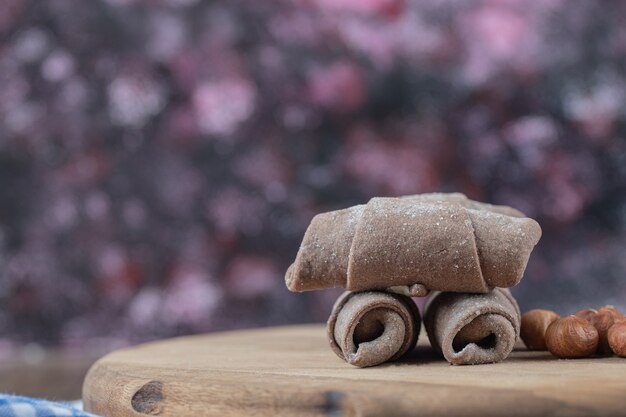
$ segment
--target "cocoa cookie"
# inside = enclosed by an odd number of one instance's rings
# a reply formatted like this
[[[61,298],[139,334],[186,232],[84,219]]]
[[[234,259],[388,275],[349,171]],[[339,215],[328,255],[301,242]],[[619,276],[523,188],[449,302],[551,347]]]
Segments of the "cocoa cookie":
[[[531,252],[541,236],[541,230],[538,224],[515,209],[471,201],[461,194],[428,194],[395,198],[373,198],[367,204],[317,215],[307,230],[295,261],[288,270],[285,279],[289,289],[297,292],[334,287],[343,287],[352,291],[358,291],[396,287],[416,288],[440,291],[486,293],[495,287],[512,287],[521,279]]]
[[[443,355],[448,362],[455,365],[492,363],[504,360],[511,352],[519,336],[520,328],[520,311],[516,302],[507,289],[496,288],[491,292],[484,294],[450,293],[434,293],[427,303],[424,318],[424,323],[431,345]]]
[[[414,348],[421,328],[421,321],[418,309],[410,298],[406,296],[381,292],[362,292],[356,293],[346,292],[336,301],[327,324],[327,333],[331,347],[338,356],[350,364],[360,367],[374,366],[400,357]]]

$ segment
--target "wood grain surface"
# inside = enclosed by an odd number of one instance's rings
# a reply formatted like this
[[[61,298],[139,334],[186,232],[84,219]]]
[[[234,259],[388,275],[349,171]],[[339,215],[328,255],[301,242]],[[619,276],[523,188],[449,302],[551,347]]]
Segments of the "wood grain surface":
[[[451,366],[436,355],[422,338],[416,351],[403,361],[364,369],[352,367],[336,357],[329,348],[323,325],[311,325],[250,330],[180,338],[147,344],[115,352],[101,359],[90,370],[82,387],[86,410],[108,417],[139,417],[149,415],[168,417],[231,416],[546,416],[626,416],[626,360],[617,357],[570,360],[555,359],[548,352],[532,352],[518,348],[504,363],[472,366]]]

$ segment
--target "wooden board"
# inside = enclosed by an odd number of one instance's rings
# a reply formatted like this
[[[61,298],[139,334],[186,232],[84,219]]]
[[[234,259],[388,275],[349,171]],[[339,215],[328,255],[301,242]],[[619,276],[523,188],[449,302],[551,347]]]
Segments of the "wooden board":
[[[434,354],[423,338],[414,353],[405,361],[364,369],[354,368],[337,358],[330,349],[322,325],[273,328],[180,338],[147,344],[115,352],[99,360],[89,371],[82,388],[86,410],[108,417],[139,417],[149,415],[168,417],[231,416],[465,416],[615,416],[626,415],[626,360],[617,357],[559,361],[546,352],[514,351],[510,358],[499,364],[468,366],[451,366]]]

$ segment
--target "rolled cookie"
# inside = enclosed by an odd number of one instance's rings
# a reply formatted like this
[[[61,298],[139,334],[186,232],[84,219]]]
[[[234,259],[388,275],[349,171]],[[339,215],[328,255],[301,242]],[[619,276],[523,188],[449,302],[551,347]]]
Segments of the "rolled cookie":
[[[396,198],[373,198],[367,204],[317,215],[308,228],[295,260],[286,273],[286,284],[291,291],[305,291],[340,286],[352,291],[359,291],[407,286],[439,291],[485,293],[496,287],[509,287],[517,284],[522,277],[531,252],[541,236],[541,230],[537,222],[508,207],[497,206],[471,201],[461,194],[429,194]]]
[[[424,323],[431,345],[444,356],[447,361],[455,365],[495,363],[504,360],[511,352],[519,336],[521,315],[519,308],[515,300],[507,289],[496,288],[491,292],[483,294],[449,293],[434,293],[427,303],[424,315]]]
[[[508,206],[487,204],[468,199],[463,193],[428,193],[424,194],[421,194],[405,196],[399,198],[411,200],[418,202],[439,202],[443,201],[451,203],[456,203],[466,208],[477,210],[484,210],[514,217],[527,217],[520,211]]]
[[[373,366],[398,358],[411,350],[415,347],[421,326],[419,311],[411,298],[402,295],[379,292],[363,292],[359,293],[345,292],[337,299],[327,324],[327,333],[331,347],[339,357],[354,366],[363,367]]]

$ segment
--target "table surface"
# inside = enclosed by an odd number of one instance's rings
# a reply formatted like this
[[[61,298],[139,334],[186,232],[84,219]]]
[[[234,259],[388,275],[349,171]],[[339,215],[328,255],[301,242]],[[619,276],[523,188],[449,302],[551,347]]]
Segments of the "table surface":
[[[402,361],[363,369],[352,367],[335,356],[328,345],[324,327],[317,324],[231,332],[179,338],[146,344],[112,353],[99,360],[89,371],[83,386],[83,399],[87,410],[110,417],[157,415],[165,417],[208,416],[376,416],[444,415],[509,416],[615,416],[626,415],[626,359],[614,357],[571,360],[556,359],[546,352],[531,352],[519,347],[504,363],[470,366],[452,366],[436,355],[422,337],[415,351]]]
[[[81,395],[81,387],[86,374],[91,365],[96,361],[98,354],[90,352],[67,352],[52,350],[41,351],[37,349],[28,353],[28,349],[24,349],[15,356],[0,359],[0,393],[8,393],[26,396],[41,397],[59,401],[78,400]]]

